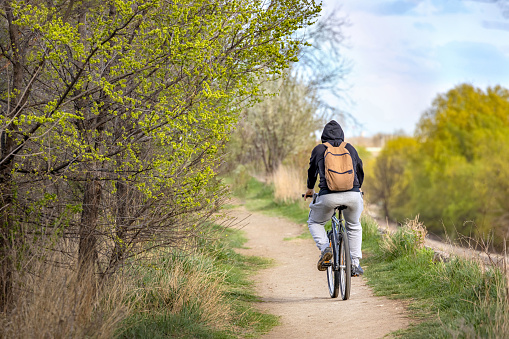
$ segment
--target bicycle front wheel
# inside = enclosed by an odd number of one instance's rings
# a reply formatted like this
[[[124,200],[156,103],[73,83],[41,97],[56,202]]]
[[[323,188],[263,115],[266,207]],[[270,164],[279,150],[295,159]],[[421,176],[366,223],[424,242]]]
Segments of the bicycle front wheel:
[[[351,259],[348,239],[347,234],[343,229],[339,242],[339,271],[337,272],[339,277],[339,285],[342,299],[345,300],[349,299],[350,295],[351,283]]]
[[[339,259],[339,245],[337,240],[331,232],[330,235],[330,241],[333,253],[332,259],[330,260],[330,264],[327,268],[327,279],[329,291],[331,298],[337,298],[339,294],[340,278],[339,271],[335,270],[336,264]]]

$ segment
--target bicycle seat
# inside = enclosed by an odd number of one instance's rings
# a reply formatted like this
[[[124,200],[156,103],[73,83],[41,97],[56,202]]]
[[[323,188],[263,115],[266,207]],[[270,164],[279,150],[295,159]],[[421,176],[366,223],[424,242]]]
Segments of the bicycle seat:
[[[341,206],[338,206],[334,209],[339,211],[347,209],[348,207],[344,205],[339,205]]]

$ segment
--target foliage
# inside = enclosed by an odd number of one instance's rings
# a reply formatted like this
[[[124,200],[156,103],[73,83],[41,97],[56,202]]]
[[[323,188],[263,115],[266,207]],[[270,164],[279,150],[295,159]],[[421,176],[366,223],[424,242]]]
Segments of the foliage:
[[[507,237],[507,222],[504,215],[509,211],[506,199],[508,186],[501,181],[508,176],[509,156],[499,151],[509,145],[509,91],[500,87],[488,88],[486,92],[468,85],[462,85],[437,98],[432,108],[420,121],[417,137],[421,142],[425,158],[420,170],[414,168],[416,183],[429,184],[429,191],[439,199],[438,204],[446,228],[450,230],[454,225],[461,234],[477,233],[481,235],[493,230],[503,237]],[[415,210],[424,204],[414,197]],[[430,228],[438,229],[438,223],[436,219],[431,221]]]
[[[417,130],[415,138],[400,138],[390,141],[376,160],[374,173],[370,180],[370,187],[374,188],[374,196],[386,207],[386,215],[394,219],[401,220],[418,214],[431,232],[438,233],[447,232],[453,238],[459,234],[487,239],[494,235],[495,246],[500,248],[503,239],[508,236],[509,218],[509,206],[506,198],[509,191],[508,181],[509,175],[509,154],[501,151],[509,145],[509,91],[501,87],[488,88],[485,92],[465,83],[437,97],[432,106],[422,117]]]
[[[369,201],[380,202],[384,213],[385,218],[392,218],[392,213],[397,210],[401,202],[406,199],[405,195],[408,187],[407,175],[405,172],[411,159],[415,154],[418,144],[416,140],[410,137],[398,137],[388,141],[378,156],[371,162],[371,166],[366,166],[366,174],[365,183],[363,187],[368,193]]]
[[[349,65],[343,56],[343,42],[345,38],[342,29],[347,23],[345,18],[341,17],[338,10],[331,10],[328,15],[320,17],[313,26],[303,28],[300,32],[306,37],[308,43],[298,51],[299,63],[292,63],[284,79],[266,78],[262,89],[274,95],[256,105],[245,110],[229,148],[229,168],[225,168],[225,172],[230,171],[239,163],[253,167],[258,174],[263,172],[271,176],[283,162],[301,168],[307,167],[310,151],[316,142],[316,131],[323,127],[324,122],[332,116],[345,121],[349,116],[329,101],[331,97],[342,98],[344,91],[341,84],[345,76],[349,71]]]
[[[287,75],[284,79],[275,80],[271,79],[264,83],[264,89],[268,92],[276,94],[245,110],[243,119],[239,122],[235,136],[237,147],[231,147],[232,161],[246,164],[260,161],[266,174],[273,174],[281,164],[289,155],[298,153],[309,141],[314,139],[313,133],[322,123],[321,119],[317,118],[318,106],[312,89],[306,86],[291,75]]]
[[[208,218],[221,202],[225,189],[215,177],[221,153],[241,110],[261,94],[258,85],[259,79],[279,74],[293,62],[303,41],[295,32],[312,23],[321,7],[313,1],[294,0],[268,3],[257,0],[213,1],[108,0],[100,2],[62,1],[55,2],[10,0],[2,2],[0,22],[0,68],[4,81],[0,82],[0,122],[2,149],[0,160],[0,189],[1,213],[0,256],[2,270],[0,277],[1,305],[10,288],[9,277],[14,266],[9,251],[19,251],[28,241],[34,246],[59,246],[63,237],[78,244],[66,248],[70,257],[77,259],[82,272],[95,271],[104,275],[114,272],[126,259],[152,246],[176,246],[185,237],[196,235],[196,225]],[[42,238],[45,244],[35,245]]]

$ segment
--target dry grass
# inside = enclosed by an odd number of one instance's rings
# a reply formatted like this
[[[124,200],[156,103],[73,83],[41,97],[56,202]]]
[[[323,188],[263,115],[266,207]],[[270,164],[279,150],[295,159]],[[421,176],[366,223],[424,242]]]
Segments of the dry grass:
[[[199,309],[200,322],[206,323],[217,329],[222,329],[228,324],[232,312],[225,300],[224,293],[225,286],[224,277],[215,272],[210,272],[205,268],[201,266],[201,262],[206,262],[195,258],[193,266],[183,261],[173,259],[160,268],[151,268],[149,284],[145,283],[143,289],[138,290],[139,305],[154,312],[177,314],[186,311]]]
[[[61,262],[61,255],[56,252],[42,256],[33,257],[23,263],[25,274],[15,274],[14,307],[7,313],[0,313],[0,338],[114,338],[124,319],[138,315],[145,315],[149,318],[161,314],[192,313],[199,322],[208,324],[211,328],[222,329],[228,325],[232,311],[224,296],[224,275],[204,266],[205,259],[195,257],[193,265],[180,258],[167,259],[172,254],[161,251],[157,255],[144,262],[139,261],[133,266],[124,268],[98,285],[96,278],[86,279],[78,275],[76,271],[48,263]],[[166,263],[156,265],[158,259],[163,259]]]
[[[77,273],[69,269],[48,264],[38,258],[32,258],[30,273],[16,276],[14,298],[14,308],[7,314],[0,314],[1,336],[5,338],[80,338],[84,337],[99,338],[112,338],[119,323],[130,312],[130,305],[125,303],[126,297],[128,292],[123,280],[119,277],[111,279],[98,288],[94,281],[79,277]]]
[[[274,186],[274,199],[279,202],[285,202],[283,203],[294,202],[302,199],[301,194],[305,192],[306,188],[304,184],[306,179],[305,178],[305,173],[301,170],[294,167],[289,167],[281,165],[278,169],[272,176],[270,179]]]

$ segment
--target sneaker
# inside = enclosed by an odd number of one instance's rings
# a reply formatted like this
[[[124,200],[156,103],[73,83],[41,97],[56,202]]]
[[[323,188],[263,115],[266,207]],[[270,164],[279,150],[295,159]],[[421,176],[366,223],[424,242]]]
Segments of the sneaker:
[[[361,275],[363,275],[364,272],[360,265],[357,266],[353,265],[352,264],[351,276],[353,277],[357,277]]]
[[[323,266],[323,263],[330,260],[332,257],[332,249],[329,247],[327,247],[327,248],[323,250],[320,256],[320,258],[317,264],[317,267],[319,271],[324,271],[328,268],[325,266]]]

